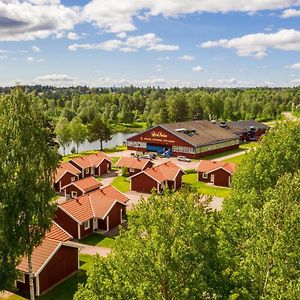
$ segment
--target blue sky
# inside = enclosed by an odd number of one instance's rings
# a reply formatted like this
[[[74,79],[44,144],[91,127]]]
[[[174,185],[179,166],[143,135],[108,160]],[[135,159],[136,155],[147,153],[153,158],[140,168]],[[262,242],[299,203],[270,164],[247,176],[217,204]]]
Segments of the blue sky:
[[[113,86],[128,85],[169,87],[174,86],[217,86],[221,87],[250,86],[295,86],[300,84],[300,0],[239,0],[220,0],[216,1],[198,0],[77,0],[0,0],[0,85],[12,85],[18,82],[26,84],[45,84],[61,86],[84,84],[91,86]]]

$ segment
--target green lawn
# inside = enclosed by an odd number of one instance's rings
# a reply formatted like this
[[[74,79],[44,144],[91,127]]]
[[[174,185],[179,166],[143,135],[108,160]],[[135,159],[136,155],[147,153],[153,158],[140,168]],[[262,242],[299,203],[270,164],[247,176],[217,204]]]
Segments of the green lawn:
[[[229,155],[242,152],[243,151],[245,150],[243,149],[232,149],[234,150],[230,150],[220,153],[218,153],[202,157],[201,159],[204,160],[214,160],[214,159],[223,157]]]
[[[115,165],[120,158],[121,157],[111,157],[113,167]]]
[[[103,247],[112,248],[114,245],[115,241],[113,238],[107,237],[104,236],[98,233],[93,233],[92,235],[88,236],[81,240],[80,239],[80,243],[81,243],[89,245]]]
[[[223,160],[224,162],[233,163],[239,164],[243,161],[242,160],[245,156],[245,154],[243,154],[227,159]]]
[[[248,150],[252,148],[257,147],[259,146],[259,142],[248,142],[240,144],[240,149],[244,150]]]
[[[112,187],[113,186],[122,192],[126,192],[130,190],[130,182],[129,178],[128,178],[121,176],[117,176],[112,183]]]
[[[221,197],[224,198],[229,196],[231,190],[228,188],[217,187],[205,184],[205,183],[198,181],[197,180],[197,173],[191,173],[193,174],[189,174],[183,175],[183,182],[186,183],[190,184],[192,187],[196,188],[198,192],[204,195],[215,196]]]
[[[77,290],[78,284],[86,282],[87,278],[86,271],[92,266],[93,256],[80,254],[80,271],[75,274],[54,288],[44,295],[36,298],[42,300],[72,300],[74,295]],[[27,299],[17,295],[13,295],[6,299],[11,300],[22,300]],[[0,300],[5,300],[1,298],[0,298]]]

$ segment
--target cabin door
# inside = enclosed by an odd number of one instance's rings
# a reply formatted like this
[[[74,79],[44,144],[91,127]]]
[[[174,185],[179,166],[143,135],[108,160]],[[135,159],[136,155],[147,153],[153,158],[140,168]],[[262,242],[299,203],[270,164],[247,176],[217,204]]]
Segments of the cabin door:
[[[214,178],[215,180],[214,176],[216,175],[212,174],[211,175],[210,179],[211,177],[211,183],[215,184],[214,183]]]
[[[96,231],[98,230],[98,219],[97,218],[93,218],[93,230]]]

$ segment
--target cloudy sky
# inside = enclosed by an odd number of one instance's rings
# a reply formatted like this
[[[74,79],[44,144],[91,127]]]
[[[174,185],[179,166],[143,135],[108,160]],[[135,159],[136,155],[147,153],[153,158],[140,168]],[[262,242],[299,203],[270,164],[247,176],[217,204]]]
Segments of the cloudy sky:
[[[61,86],[84,84],[91,86],[117,86],[131,84],[141,86],[159,86],[163,87],[178,86],[294,86],[300,84],[300,0],[125,0],[0,0],[0,85],[12,85],[18,82],[25,84],[47,84]]]

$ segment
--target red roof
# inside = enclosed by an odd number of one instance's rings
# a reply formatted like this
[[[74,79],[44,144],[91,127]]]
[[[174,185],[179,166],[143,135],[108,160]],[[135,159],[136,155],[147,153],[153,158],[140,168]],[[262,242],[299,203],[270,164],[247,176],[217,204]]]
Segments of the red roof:
[[[101,161],[108,160],[110,163],[111,161],[111,160],[109,156],[102,152],[98,152],[100,153],[97,153],[81,157],[79,157],[72,159],[72,161],[82,168],[84,169],[86,168],[93,167],[97,167],[103,162]]]
[[[182,169],[172,162],[171,161],[167,161],[167,162],[157,165],[151,168],[146,169],[139,173],[132,176],[130,177],[132,178],[139,175],[139,174],[143,173],[151,177],[155,180],[160,183],[167,180],[169,181],[173,181],[177,178],[176,177],[180,172],[184,173]]]
[[[95,178],[91,176],[77,181],[75,181],[63,187],[64,189],[67,187],[72,185],[76,187],[85,193],[100,188],[100,186],[102,186],[101,182],[100,182]]]
[[[94,217],[100,218],[104,218],[116,202],[124,204],[130,199],[126,196],[115,188],[111,186],[107,186],[99,189],[88,194],[82,196],[75,199],[69,200],[58,206],[65,212],[73,217],[77,222],[81,223]]]
[[[203,160],[201,160],[197,168],[197,172],[209,173],[217,169],[221,168],[228,172],[228,173],[232,174],[235,172],[236,168],[236,164],[234,163],[229,163],[221,161]]]
[[[67,172],[68,172],[76,176],[77,175],[81,173],[81,171],[79,170],[73,165],[69,162],[66,162],[59,165],[56,171],[55,178],[55,183],[59,181],[62,176]]]
[[[133,169],[142,170],[144,169],[149,162],[151,162],[150,159],[135,158],[129,157],[121,157],[117,163],[116,164],[117,167],[125,167]]]
[[[59,249],[63,242],[70,240],[73,237],[70,235],[56,223],[53,221],[50,229],[48,233],[46,233],[45,237],[42,243],[37,247],[33,250],[32,257],[32,263],[33,273],[35,274],[40,271],[50,257]],[[24,256],[21,261],[17,268],[19,270],[24,272],[28,272],[28,260],[27,256]]]

